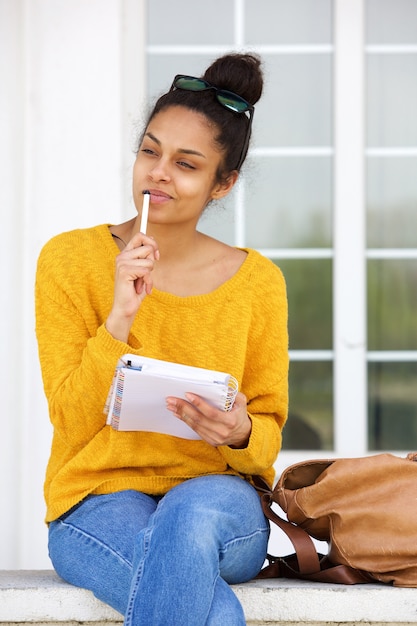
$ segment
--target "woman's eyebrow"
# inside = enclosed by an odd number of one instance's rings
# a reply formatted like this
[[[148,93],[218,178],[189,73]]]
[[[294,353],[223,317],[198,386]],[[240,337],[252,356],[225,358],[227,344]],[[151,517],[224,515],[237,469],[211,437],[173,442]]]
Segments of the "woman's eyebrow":
[[[182,148],[184,149],[179,149],[178,152],[182,154],[188,154],[203,157],[201,158],[206,158],[206,156],[202,153],[198,151],[190,149]],[[145,136],[149,138],[154,142],[160,147],[162,145],[159,139],[149,132],[146,132]]]
[[[161,142],[151,133],[149,131],[144,134],[148,137],[153,141],[159,146],[161,146]]]

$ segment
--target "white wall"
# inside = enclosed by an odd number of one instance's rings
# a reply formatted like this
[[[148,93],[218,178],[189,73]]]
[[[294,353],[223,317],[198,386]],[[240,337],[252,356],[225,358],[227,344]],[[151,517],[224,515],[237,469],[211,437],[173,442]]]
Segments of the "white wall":
[[[144,2],[140,0],[0,0],[0,195],[2,244],[0,248],[1,288],[0,324],[2,409],[0,447],[0,488],[1,500],[0,533],[0,569],[50,567],[47,551],[42,487],[50,442],[50,428],[40,375],[34,331],[33,288],[37,257],[42,246],[51,236],[64,230],[105,222],[119,222],[133,214],[129,191],[132,154],[133,121],[137,121],[144,101]]]

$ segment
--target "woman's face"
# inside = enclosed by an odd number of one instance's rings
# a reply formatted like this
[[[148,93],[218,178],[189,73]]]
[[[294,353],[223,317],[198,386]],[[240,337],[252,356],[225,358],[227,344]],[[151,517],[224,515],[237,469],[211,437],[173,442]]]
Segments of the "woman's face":
[[[133,173],[133,195],[137,211],[141,211],[143,200],[143,191],[147,188],[150,192],[149,224],[161,224],[188,223],[196,225],[202,212],[209,201],[223,197],[233,187],[237,174],[233,175],[226,183],[216,182],[216,174],[223,157],[214,140],[216,130],[203,115],[180,106],[173,106],[158,113],[150,122],[146,130],[135,161]]]

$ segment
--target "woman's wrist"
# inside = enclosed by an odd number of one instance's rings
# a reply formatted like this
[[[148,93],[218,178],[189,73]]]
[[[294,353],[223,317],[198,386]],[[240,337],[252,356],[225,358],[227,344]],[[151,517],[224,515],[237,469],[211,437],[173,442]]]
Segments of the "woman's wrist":
[[[132,323],[132,319],[125,318],[115,317],[110,313],[105,323],[105,327],[107,331],[111,334],[113,338],[124,343],[128,343],[128,339]]]
[[[233,449],[243,449],[247,447],[249,443],[250,437],[252,430],[252,421],[248,414],[248,420],[247,425],[242,436],[237,442],[233,444],[229,444],[229,447]]]

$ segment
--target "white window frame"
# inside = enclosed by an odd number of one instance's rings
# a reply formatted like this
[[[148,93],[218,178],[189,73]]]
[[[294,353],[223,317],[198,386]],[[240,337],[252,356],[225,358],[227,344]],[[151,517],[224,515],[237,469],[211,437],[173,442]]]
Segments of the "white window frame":
[[[366,296],[364,169],[364,0],[334,0],[334,43],[315,45],[279,45],[257,46],[258,53],[291,54],[333,54],[334,79],[333,83],[334,113],[333,123],[334,145],[321,147],[300,147],[258,148],[251,151],[254,156],[279,156],[334,157],[333,248],[300,250],[260,249],[262,253],[274,260],[293,258],[332,258],[334,266],[333,277],[333,309],[334,341],[333,350],[303,351],[291,351],[291,361],[321,360],[334,362],[334,449],[326,452],[326,456],[360,455],[365,453],[367,445]],[[219,46],[181,46],[149,45],[146,53],[155,55],[173,52],[221,54],[227,50]],[[246,243],[244,216],[245,184],[241,184],[237,189],[235,208],[235,245],[242,246]],[[244,48],[244,0],[234,0],[235,14],[234,48]],[[277,469],[307,456],[317,456],[317,452],[300,451],[281,451]]]
[[[366,159],[390,156],[416,156],[417,148],[400,148],[394,147],[381,149],[365,146],[365,73],[366,55],[386,53],[417,54],[417,45],[383,46],[365,45],[365,16],[366,0],[333,0],[333,42],[316,45],[268,45],[255,47],[260,54],[333,54],[333,145],[314,147],[310,146],[266,148],[261,146],[251,150],[253,156],[333,158],[333,240],[331,248],[309,249],[260,249],[261,253],[274,260],[287,259],[333,259],[333,348],[329,350],[290,351],[291,361],[325,361],[333,363],[333,425],[334,431],[333,450],[324,452],[327,457],[360,456],[368,454],[368,409],[367,368],[370,361],[417,361],[417,352],[367,352],[367,291],[366,282],[367,260],[377,258],[417,258],[417,250],[379,250],[366,248],[366,224],[365,185]],[[185,54],[208,53],[213,56],[227,52],[229,48],[224,46],[149,45],[146,52],[155,55],[173,52]],[[245,199],[245,180],[235,192],[235,220],[234,245],[246,246],[244,211]],[[245,8],[243,0],[234,0],[234,49],[244,49]],[[289,464],[301,459],[322,455],[324,451],[282,450],[277,465],[278,471]]]

